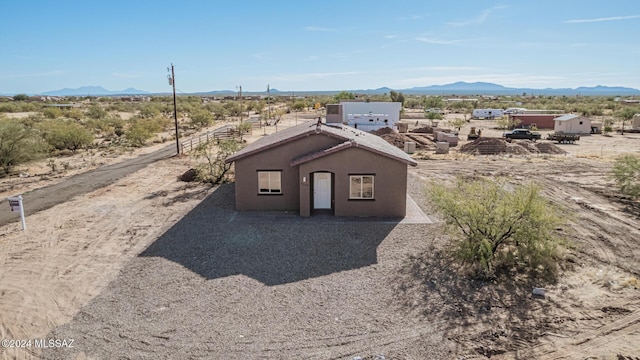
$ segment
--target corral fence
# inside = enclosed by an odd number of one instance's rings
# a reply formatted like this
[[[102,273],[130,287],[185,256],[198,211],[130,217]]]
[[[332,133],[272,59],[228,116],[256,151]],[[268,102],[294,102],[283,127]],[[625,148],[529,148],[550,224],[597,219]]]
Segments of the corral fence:
[[[241,133],[236,126],[230,125],[226,125],[216,129],[194,136],[181,140],[180,145],[181,149],[181,153],[186,153],[192,151],[201,144],[205,144],[211,141],[218,142],[222,140],[232,139],[239,136],[248,134],[251,135],[253,130],[261,127],[261,124],[258,119],[249,119],[248,123],[252,125]]]

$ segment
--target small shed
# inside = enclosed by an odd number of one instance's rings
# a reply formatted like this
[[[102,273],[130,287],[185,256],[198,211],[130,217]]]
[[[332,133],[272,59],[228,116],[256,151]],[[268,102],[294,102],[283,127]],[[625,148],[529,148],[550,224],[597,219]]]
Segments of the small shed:
[[[580,115],[572,114],[567,114],[562,116],[561,116],[554,119],[555,124],[554,127],[554,131],[557,133],[582,134],[591,134],[592,130],[591,127],[591,123],[590,119]]]

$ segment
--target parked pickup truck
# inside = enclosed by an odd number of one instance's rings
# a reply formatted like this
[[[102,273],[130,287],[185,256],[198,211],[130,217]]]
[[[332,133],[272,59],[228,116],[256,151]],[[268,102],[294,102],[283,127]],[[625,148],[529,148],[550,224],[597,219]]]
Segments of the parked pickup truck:
[[[503,136],[507,139],[527,139],[535,141],[539,139],[541,139],[541,134],[537,132],[531,132],[530,130],[526,129],[514,129],[513,131],[503,134]]]

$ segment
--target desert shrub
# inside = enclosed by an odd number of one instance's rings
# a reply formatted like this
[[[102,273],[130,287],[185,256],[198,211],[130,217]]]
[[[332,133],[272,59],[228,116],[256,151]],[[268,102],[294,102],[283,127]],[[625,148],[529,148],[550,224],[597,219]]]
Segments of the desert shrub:
[[[0,113],[10,113],[17,112],[17,106],[11,103],[1,103],[0,106]]]
[[[74,152],[82,148],[86,148],[93,143],[93,134],[81,125],[75,122],[69,121],[50,121],[52,122],[43,123],[40,127],[42,130],[45,140],[54,148],[58,150],[70,150]]]
[[[431,111],[429,112],[425,112],[425,118],[431,120],[439,120],[443,119],[443,115],[438,112]]]
[[[71,108],[64,111],[64,115],[69,118],[77,120],[81,120],[84,116],[84,113],[78,108]]]
[[[123,133],[123,129],[126,122],[116,115],[114,116],[107,116],[106,118],[98,119],[89,119],[86,124],[88,128],[96,134],[109,133],[113,133],[120,137]]]
[[[241,114],[242,110],[239,103],[231,101],[230,102],[226,102],[223,106],[226,112],[229,116],[238,116]]]
[[[209,126],[214,121],[214,117],[210,112],[206,110],[199,109],[194,111],[190,114],[191,124],[198,129]]]
[[[145,104],[145,106],[141,108],[139,113],[140,117],[147,118],[153,118],[158,116],[162,114],[162,109],[160,105],[155,103],[147,103],[149,104]]]
[[[133,146],[139,147],[144,145],[147,141],[157,133],[161,132],[171,124],[170,120],[163,116],[157,116],[153,118],[145,118],[135,117],[131,119],[131,124],[128,129],[124,133]]]
[[[307,106],[306,102],[305,102],[301,100],[298,100],[294,102],[291,107],[293,111],[300,111],[304,110]]]
[[[452,252],[455,257],[472,269],[474,273],[486,278],[495,276],[499,270],[508,272],[515,271],[536,275],[554,276],[558,260],[557,250],[559,241],[554,230],[562,223],[558,208],[550,204],[540,193],[540,186],[532,183],[525,185],[516,185],[510,190],[505,182],[484,180],[465,181],[460,178],[454,186],[431,184],[428,191],[437,212],[443,216],[447,227],[452,235]]]
[[[210,103],[205,106],[205,107],[208,111],[212,113],[215,120],[224,120],[226,117],[226,111],[223,105],[219,103]]]
[[[101,119],[107,116],[107,111],[104,109],[99,105],[92,105],[88,110],[86,113],[87,116],[92,119]]]
[[[640,197],[640,156],[630,155],[624,155],[615,161],[611,174],[620,192],[631,197],[632,199],[636,199]]]
[[[0,118],[0,167],[8,174],[12,167],[31,160],[37,159],[44,155],[47,148],[46,144],[38,133],[18,120],[12,119]]]
[[[231,163],[225,163],[225,159],[240,149],[240,144],[234,139],[221,141],[217,145],[213,142],[203,143],[197,146],[191,155],[197,160],[204,160],[196,166],[196,179],[201,182],[216,184],[222,183],[227,180],[227,174],[231,167]]]
[[[54,119],[58,118],[62,116],[62,112],[59,108],[53,107],[46,107],[42,112],[45,117],[50,119]]]
[[[130,142],[133,146],[140,147],[145,145],[146,141],[152,137],[153,133],[142,123],[136,122],[129,127],[124,133],[126,137]]]

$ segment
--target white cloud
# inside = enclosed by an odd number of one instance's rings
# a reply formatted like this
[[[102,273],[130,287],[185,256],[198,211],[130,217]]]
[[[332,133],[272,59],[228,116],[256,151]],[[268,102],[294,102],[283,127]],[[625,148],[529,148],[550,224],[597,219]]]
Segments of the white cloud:
[[[433,44],[449,45],[453,44],[458,43],[463,40],[443,40],[431,38],[423,37],[419,37],[415,40],[422,42]]]
[[[640,18],[640,15],[633,15],[629,16],[622,16],[610,17],[602,18],[584,19],[580,19],[568,20],[563,23],[588,23],[595,22],[616,21],[633,19],[637,19]]]
[[[307,26],[306,28],[305,26],[305,31],[314,32],[330,32],[337,31],[334,29],[321,27],[315,26]]]
[[[385,35],[384,38],[387,39],[395,39],[399,37],[396,35]]]
[[[314,61],[318,59],[319,57],[315,55],[310,55],[306,57],[305,60],[310,61]]]

